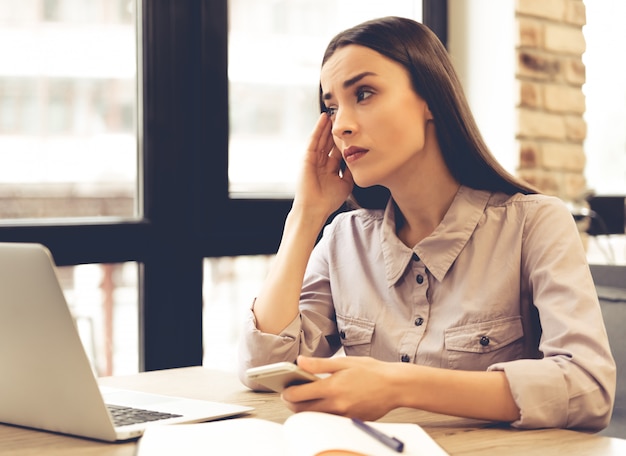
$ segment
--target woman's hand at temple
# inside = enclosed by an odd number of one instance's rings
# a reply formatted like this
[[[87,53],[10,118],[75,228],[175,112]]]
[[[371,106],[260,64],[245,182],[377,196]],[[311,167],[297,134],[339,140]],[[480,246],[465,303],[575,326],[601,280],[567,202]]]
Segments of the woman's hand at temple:
[[[294,208],[305,209],[324,216],[324,220],[342,205],[350,194],[354,185],[351,173],[347,167],[341,174],[340,169],[342,158],[341,152],[335,147],[331,131],[332,122],[325,113],[321,114],[311,135],[305,155],[298,186],[294,200]]]

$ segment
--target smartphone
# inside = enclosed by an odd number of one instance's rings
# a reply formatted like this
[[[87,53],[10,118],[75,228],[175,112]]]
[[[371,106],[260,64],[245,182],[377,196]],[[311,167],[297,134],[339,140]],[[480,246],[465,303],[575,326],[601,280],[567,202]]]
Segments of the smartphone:
[[[286,387],[301,384],[307,383],[318,380],[320,377],[305,371],[295,364],[288,362],[277,363],[251,368],[246,371],[247,378],[256,382],[276,392],[282,392]]]

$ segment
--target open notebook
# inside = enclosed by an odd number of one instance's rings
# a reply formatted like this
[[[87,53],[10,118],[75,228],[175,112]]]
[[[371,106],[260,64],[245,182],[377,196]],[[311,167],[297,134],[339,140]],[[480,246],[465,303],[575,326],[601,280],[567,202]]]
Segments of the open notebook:
[[[107,441],[126,440],[139,437],[147,426],[159,424],[197,422],[238,415],[252,410],[252,408],[233,404],[195,400],[112,389],[100,390],[57,278],[54,263],[47,249],[39,244],[0,243],[0,422]],[[134,407],[133,417],[117,418],[125,407]],[[114,419],[124,424],[114,425]]]
[[[328,455],[359,456],[398,456],[446,456],[447,454],[419,425],[410,423],[388,423],[370,422],[369,425],[404,442],[404,450],[399,453],[382,444],[355,426],[349,418],[318,412],[300,412],[289,417],[283,425],[262,419],[252,418],[244,418],[208,423],[174,426],[159,430],[149,429],[139,441],[136,456],[168,456],[174,454],[193,456],[216,454],[251,455],[258,456],[324,456]]]

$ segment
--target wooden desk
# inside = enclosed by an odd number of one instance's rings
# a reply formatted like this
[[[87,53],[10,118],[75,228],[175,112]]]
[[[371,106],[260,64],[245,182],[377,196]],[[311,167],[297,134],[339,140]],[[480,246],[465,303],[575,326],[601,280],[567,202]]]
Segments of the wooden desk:
[[[479,421],[462,419],[407,409],[399,409],[385,416],[381,421],[414,422],[420,424],[450,455],[480,455],[489,454],[559,456],[589,455],[598,456],[626,454],[626,440],[605,437],[579,432],[557,429],[520,431]],[[186,368],[144,373],[130,376],[108,377],[99,380],[103,385],[164,394],[170,394],[208,400],[238,403],[255,407],[255,411],[247,416],[265,419],[282,423],[290,414],[275,393],[254,393],[242,386],[234,374],[210,370],[200,367]],[[0,425],[0,455],[79,455],[83,456],[98,455],[133,456],[136,448],[136,442],[112,444],[4,425]]]

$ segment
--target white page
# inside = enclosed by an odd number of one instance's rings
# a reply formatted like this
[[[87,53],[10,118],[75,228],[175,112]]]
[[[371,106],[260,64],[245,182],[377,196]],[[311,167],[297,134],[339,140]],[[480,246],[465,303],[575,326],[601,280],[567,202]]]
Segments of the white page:
[[[399,453],[381,443],[356,426],[349,418],[317,412],[302,412],[289,417],[283,426],[285,430],[287,454],[295,456],[313,456],[322,451],[331,449],[352,451],[369,456],[410,456],[414,455],[447,456],[446,452],[418,425],[409,423],[388,423],[368,422],[371,426],[376,428],[388,435],[404,442],[404,453]]]
[[[148,428],[139,441],[136,456],[170,456],[174,455],[195,456],[214,454],[230,455],[279,456],[283,454],[283,426],[277,423],[253,418],[242,418],[200,423],[156,426]]]

